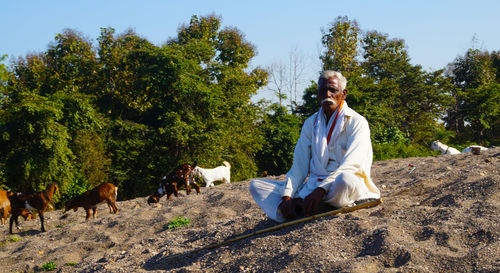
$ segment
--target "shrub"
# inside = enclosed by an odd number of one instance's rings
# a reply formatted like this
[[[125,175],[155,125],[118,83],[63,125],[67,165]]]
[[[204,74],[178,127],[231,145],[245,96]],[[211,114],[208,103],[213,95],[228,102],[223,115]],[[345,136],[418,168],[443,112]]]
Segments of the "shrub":
[[[166,226],[167,229],[171,229],[179,227],[186,226],[190,224],[190,220],[189,218],[185,218],[181,216],[176,216],[174,219],[169,222]]]
[[[53,262],[55,261],[51,261],[41,266],[42,269],[46,271],[51,271],[57,269],[57,265]]]

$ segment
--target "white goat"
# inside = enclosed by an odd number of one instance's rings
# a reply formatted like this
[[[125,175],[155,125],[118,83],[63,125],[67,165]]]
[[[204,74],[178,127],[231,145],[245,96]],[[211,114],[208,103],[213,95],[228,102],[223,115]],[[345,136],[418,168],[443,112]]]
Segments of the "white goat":
[[[459,152],[457,149],[446,145],[437,140],[433,142],[431,146],[431,150],[437,150],[441,151],[441,154],[452,154],[452,155],[456,154],[460,154],[460,150]]]
[[[224,166],[220,166],[212,169],[205,169],[197,166],[194,170],[194,174],[202,177],[206,184],[206,187],[214,186],[214,181],[222,181],[225,183],[230,183],[230,171],[231,165],[227,161],[223,161]]]
[[[462,153],[471,152],[472,152],[473,148],[480,148],[480,151],[484,151],[489,149],[487,148],[482,146],[476,145],[473,145],[469,146],[462,151]]]

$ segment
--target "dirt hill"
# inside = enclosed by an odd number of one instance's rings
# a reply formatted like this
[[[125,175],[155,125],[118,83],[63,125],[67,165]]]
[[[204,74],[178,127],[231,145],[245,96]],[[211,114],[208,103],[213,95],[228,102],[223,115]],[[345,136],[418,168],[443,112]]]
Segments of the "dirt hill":
[[[8,234],[8,226],[0,226],[0,272],[30,272],[42,270],[42,266],[50,262],[58,268],[53,272],[297,272],[498,272],[500,265],[500,148],[493,148],[478,155],[466,154],[392,160],[375,162],[372,169],[372,176],[382,192],[383,203],[375,207],[335,216],[329,216],[262,234],[213,249],[192,253],[188,251],[276,225],[273,221],[266,218],[248,193],[249,180],[202,189],[202,193],[186,196],[184,191],[179,197],[168,200],[162,198],[159,205],[149,206],[144,198],[118,202],[119,214],[111,214],[105,204],[99,205],[97,218],[86,222],[83,210],[68,212],[69,216],[63,219],[61,210],[46,213],[46,232],[41,233],[39,220],[25,221],[20,219],[24,231],[15,233],[15,238]],[[168,225],[177,215],[191,219],[188,226],[168,229]],[[281,176],[272,179],[285,179]]]

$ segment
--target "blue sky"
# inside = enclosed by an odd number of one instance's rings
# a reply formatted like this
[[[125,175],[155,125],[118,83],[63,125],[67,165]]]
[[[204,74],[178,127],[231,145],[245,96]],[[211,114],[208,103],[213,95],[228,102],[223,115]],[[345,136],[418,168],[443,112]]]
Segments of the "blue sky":
[[[49,0],[45,1],[25,0],[0,0],[2,10],[0,18],[0,54],[7,54],[11,57],[24,56],[26,53],[44,51],[57,33],[66,28],[71,28],[79,31],[93,40],[99,36],[101,27],[114,27],[118,34],[131,27],[141,36],[158,45],[175,36],[180,25],[189,22],[192,15],[208,15],[213,13],[222,17],[222,25],[235,27],[245,34],[247,40],[256,46],[258,54],[252,62],[252,66],[267,66],[273,63],[286,62],[293,47],[307,60],[308,72],[305,78],[316,79],[315,71],[319,69],[318,55],[321,49],[321,29],[325,28],[339,16],[346,16],[357,21],[362,30],[375,30],[388,34],[390,38],[399,38],[405,40],[412,63],[419,64],[428,71],[442,68],[472,47],[490,51],[500,50],[500,0],[454,1],[450,0],[392,1],[387,0],[369,1],[352,0],[348,1],[329,0],[307,1],[292,0],[286,1],[258,0],[248,1],[186,0],[182,1],[138,0],[97,0],[75,1]]]

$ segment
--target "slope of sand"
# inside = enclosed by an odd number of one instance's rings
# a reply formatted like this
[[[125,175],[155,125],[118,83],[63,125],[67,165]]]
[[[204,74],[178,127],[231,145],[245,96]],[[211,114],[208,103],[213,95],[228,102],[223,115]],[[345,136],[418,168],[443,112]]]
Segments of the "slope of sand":
[[[372,176],[382,192],[383,203],[378,206],[335,216],[329,216],[258,235],[216,248],[193,253],[188,251],[272,226],[277,224],[266,218],[248,193],[249,181],[219,185],[188,196],[184,192],[170,200],[162,198],[159,205],[147,206],[146,197],[118,202],[119,214],[110,214],[106,204],[99,205],[97,218],[86,222],[84,211],[70,212],[68,217],[61,219],[62,211],[47,212],[46,233],[40,233],[40,220],[28,221],[20,220],[25,231],[16,233],[18,241],[9,241],[8,226],[0,226],[0,272],[31,272],[41,270],[41,266],[52,260],[57,266],[56,272],[299,272],[473,272],[498,272],[500,265],[500,148],[495,148],[477,155],[467,154],[393,160],[374,162]],[[192,220],[189,226],[172,229],[166,227],[175,216],[183,216]]]

